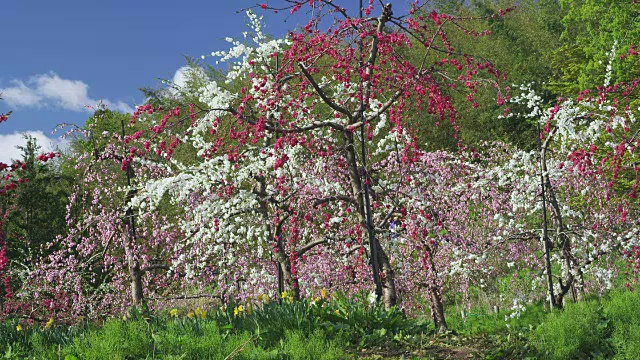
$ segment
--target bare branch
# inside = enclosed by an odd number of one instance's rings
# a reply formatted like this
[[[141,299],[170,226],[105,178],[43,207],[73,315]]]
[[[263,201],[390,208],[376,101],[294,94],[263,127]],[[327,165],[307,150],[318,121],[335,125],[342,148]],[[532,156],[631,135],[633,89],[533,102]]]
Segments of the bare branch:
[[[298,133],[307,131],[323,127],[329,127],[339,131],[344,131],[345,127],[339,124],[333,122],[327,121],[317,121],[313,123],[305,126],[299,127],[295,127],[287,129],[281,127],[268,124],[265,124],[265,129],[273,132],[286,133]],[[257,124],[257,120],[248,117],[243,114],[241,114],[234,109],[228,108],[226,109],[210,109],[213,110],[221,110],[226,111],[237,117],[241,120],[245,121],[253,125]]]
[[[387,214],[383,220],[381,224],[381,227],[384,228],[387,226],[388,221],[395,211],[396,211],[397,207],[395,204],[390,211]]]
[[[354,199],[348,196],[340,195],[335,195],[337,196],[332,196],[325,198],[316,200],[312,205],[314,208],[322,204],[334,201],[343,201],[351,203],[351,204],[358,205],[357,201]]]
[[[222,299],[222,295],[203,294],[199,294],[197,295],[185,295],[173,297],[150,297],[147,299],[152,300],[180,300],[190,299],[211,298],[215,298]]]
[[[301,248],[297,250],[297,256],[301,256],[316,246],[327,243],[327,239],[321,239],[306,244],[301,247]]]
[[[398,100],[402,93],[402,91],[398,90],[391,99],[386,102],[376,113],[368,117],[365,121],[367,123],[373,120],[379,116],[383,113]]]
[[[170,271],[170,267],[168,265],[162,264],[153,264],[140,269],[141,272],[147,272],[153,270],[163,270]]]
[[[353,115],[346,109],[342,107],[337,104],[325,94],[325,93],[320,87],[302,63],[298,63],[301,70],[305,76],[309,81],[315,90],[325,103],[334,110],[343,114],[351,120]]]
[[[369,253],[368,255],[367,249],[366,247],[362,245],[359,245],[352,248],[348,251],[348,255],[350,255],[355,252],[361,249],[364,249],[366,257],[369,258]]]

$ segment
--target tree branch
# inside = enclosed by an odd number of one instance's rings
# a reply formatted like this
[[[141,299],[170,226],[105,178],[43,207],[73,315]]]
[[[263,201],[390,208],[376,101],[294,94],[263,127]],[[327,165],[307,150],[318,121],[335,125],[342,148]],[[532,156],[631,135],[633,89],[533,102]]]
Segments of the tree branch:
[[[401,90],[398,90],[391,99],[384,104],[383,105],[376,113],[367,118],[366,118],[365,122],[369,122],[376,118],[386,111],[391,105],[397,101],[400,96],[401,96],[402,92]]]
[[[325,94],[325,93],[320,87],[302,63],[298,63],[301,70],[312,86],[325,103],[334,110],[343,114],[351,120],[353,115],[346,109],[342,107],[337,104]]]
[[[170,271],[170,267],[168,265],[162,264],[153,264],[140,269],[141,272],[147,272],[153,270],[159,270],[157,269],[163,270]]]
[[[354,205],[358,205],[357,201],[354,199],[348,196],[340,195],[335,195],[337,196],[332,196],[325,198],[316,200],[312,205],[314,208],[322,204],[327,203],[333,201],[343,201],[348,202]]]
[[[306,244],[301,247],[301,248],[297,250],[297,256],[301,256],[316,246],[327,243],[327,239],[320,239],[322,240],[317,240]]]

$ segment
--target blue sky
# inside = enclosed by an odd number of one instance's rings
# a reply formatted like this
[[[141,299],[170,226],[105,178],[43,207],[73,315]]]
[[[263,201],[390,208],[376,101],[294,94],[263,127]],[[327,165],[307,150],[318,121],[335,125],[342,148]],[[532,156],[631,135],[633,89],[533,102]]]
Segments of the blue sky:
[[[131,0],[90,1],[86,0],[1,0],[0,15],[2,19],[0,31],[0,92],[6,100],[0,102],[0,112],[15,111],[9,121],[0,125],[0,162],[17,156],[13,149],[20,140],[20,132],[28,131],[45,143],[55,125],[64,122],[82,125],[92,112],[84,105],[95,105],[98,100],[104,100],[113,110],[128,111],[143,100],[138,88],[159,86],[158,78],[172,79],[175,73],[184,63],[184,55],[199,57],[212,51],[227,49],[228,45],[223,39],[227,37],[239,38],[245,29],[246,18],[241,9],[253,6],[266,0],[151,1]],[[303,22],[303,18],[289,18],[284,14],[276,14],[256,9],[257,14],[265,14],[266,32],[278,36]],[[357,8],[357,0],[346,0],[341,3],[351,6]],[[282,1],[270,0],[268,5],[276,5]]]

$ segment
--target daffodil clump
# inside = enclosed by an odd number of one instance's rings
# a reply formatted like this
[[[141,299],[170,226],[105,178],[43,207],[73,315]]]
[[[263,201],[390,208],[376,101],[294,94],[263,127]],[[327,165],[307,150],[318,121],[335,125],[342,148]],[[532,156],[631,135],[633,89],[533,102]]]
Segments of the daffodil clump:
[[[200,307],[199,307],[194,310],[190,310],[186,313],[186,317],[190,319],[195,318],[201,319],[205,319],[207,315],[207,311]],[[181,311],[176,308],[174,308],[168,311],[171,318],[177,318],[181,315]]]
[[[286,291],[283,291],[281,295],[281,298],[284,300],[291,302],[293,302],[293,296],[290,292]]]
[[[322,299],[328,300],[327,299],[329,298],[328,293],[326,289],[327,288],[322,288],[320,292],[321,294]]]
[[[195,315],[197,318],[204,319],[206,317],[207,313],[207,311],[202,309],[203,308],[197,307],[195,311]]]
[[[325,289],[327,288],[322,288],[320,292],[320,296],[316,296],[315,299],[314,297],[310,303],[310,306],[319,305],[320,305],[324,302],[329,300],[329,295],[327,290]]]

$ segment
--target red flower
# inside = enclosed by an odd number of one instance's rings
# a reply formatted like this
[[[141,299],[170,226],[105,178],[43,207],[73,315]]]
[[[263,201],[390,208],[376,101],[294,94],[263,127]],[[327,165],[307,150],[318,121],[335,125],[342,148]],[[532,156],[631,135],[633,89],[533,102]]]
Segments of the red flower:
[[[440,25],[441,23],[440,18],[439,18],[437,13],[435,10],[431,12],[429,16],[434,22],[436,25]]]

